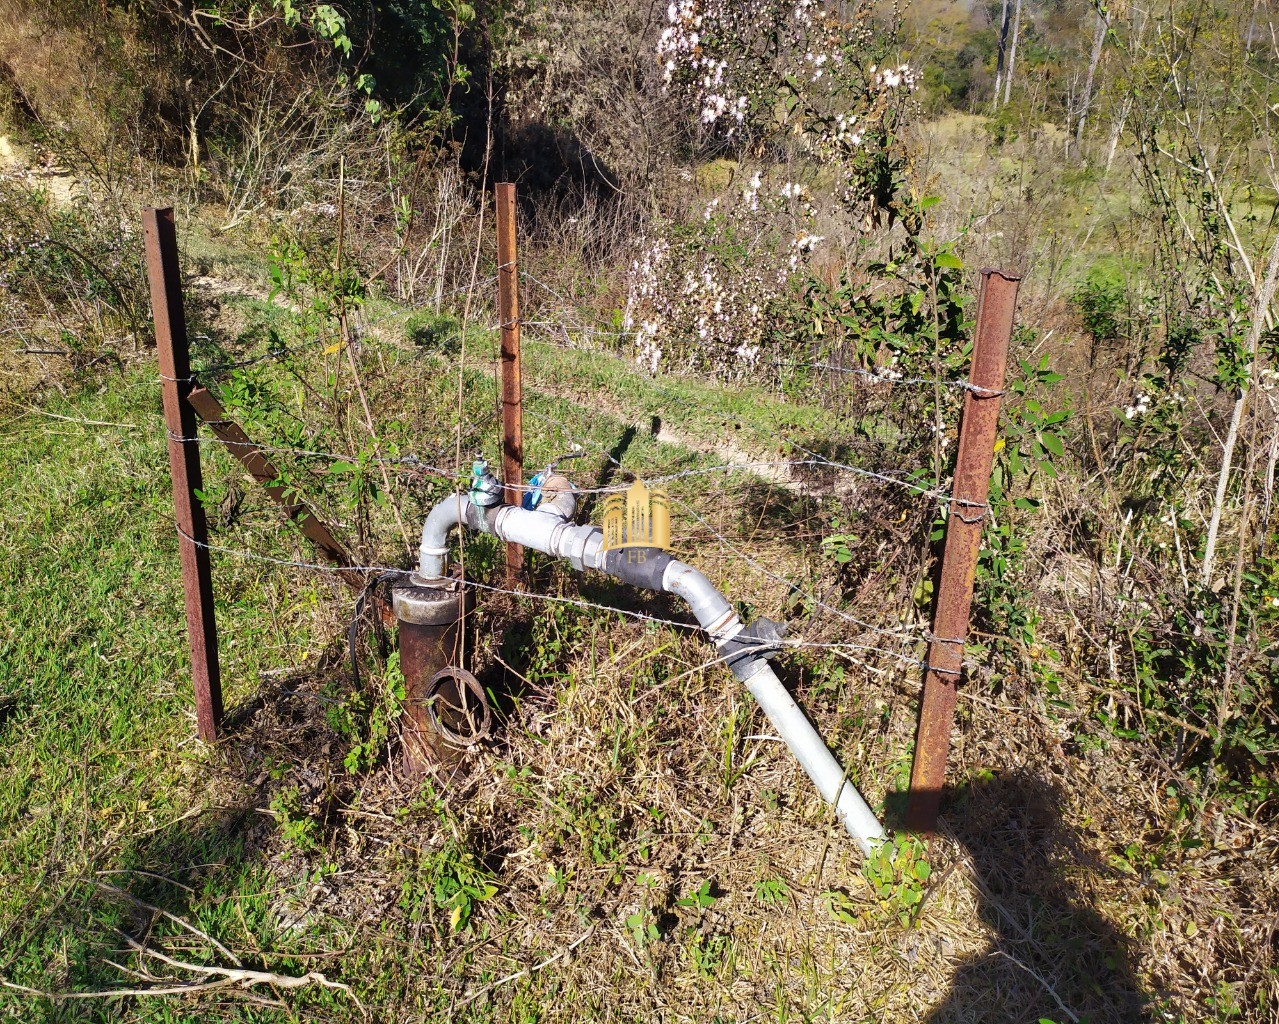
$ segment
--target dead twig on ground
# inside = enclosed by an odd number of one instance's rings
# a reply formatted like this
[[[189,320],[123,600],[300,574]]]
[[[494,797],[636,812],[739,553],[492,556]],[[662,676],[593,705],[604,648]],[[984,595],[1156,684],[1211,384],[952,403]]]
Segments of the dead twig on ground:
[[[556,962],[569,954],[593,935],[596,929],[595,924],[576,940],[552,956],[535,965],[503,977],[485,986],[456,1005],[459,1009],[497,988],[526,976],[530,976],[535,973]]]
[[[190,933],[206,940],[233,963],[237,967],[242,967],[242,962],[238,957],[218,941],[185,920],[108,883],[97,881],[96,885],[103,890],[122,896],[138,906],[151,911],[164,917]]]

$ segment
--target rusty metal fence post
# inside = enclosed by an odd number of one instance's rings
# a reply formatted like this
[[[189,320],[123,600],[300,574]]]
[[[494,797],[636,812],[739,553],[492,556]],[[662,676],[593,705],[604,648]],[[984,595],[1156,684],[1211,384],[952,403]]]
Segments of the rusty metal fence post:
[[[505,499],[508,504],[520,505],[522,495],[520,487],[523,481],[522,396],[516,226],[516,185],[508,182],[495,184],[498,243],[498,290],[501,337],[501,401],[503,425],[503,481],[506,486]],[[509,542],[506,546],[507,582],[515,582],[523,568],[523,547]]]
[[[194,384],[190,366],[173,209],[144,209],[143,218],[146,251],[173,490],[185,600],[185,609],[199,737],[207,743],[216,740],[223,712],[206,517],[195,492],[203,487],[195,412],[186,399]]]
[[[985,520],[1005,373],[1020,275],[989,269],[982,271],[982,283],[967,394],[965,398],[952,496],[949,508],[939,586],[928,650],[905,824],[909,831],[931,834],[935,829],[945,775],[958,684],[961,675],[982,532]]]

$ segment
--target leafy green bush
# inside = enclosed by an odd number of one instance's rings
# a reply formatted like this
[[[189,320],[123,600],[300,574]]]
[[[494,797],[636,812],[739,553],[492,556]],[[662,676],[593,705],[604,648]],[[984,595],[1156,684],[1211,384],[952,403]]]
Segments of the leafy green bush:
[[[924,887],[931,875],[931,869],[926,859],[927,849],[920,838],[902,836],[880,842],[863,864],[863,874],[885,911],[905,927],[913,926],[923,899]],[[839,916],[838,910],[842,905],[837,892],[827,893],[833,913]]]
[[[404,322],[405,339],[416,346],[444,352],[453,352],[459,350],[461,339],[460,326],[455,318],[446,314],[438,314],[428,311],[419,311],[408,316]]]
[[[1116,340],[1126,335],[1129,300],[1126,284],[1114,264],[1098,263],[1090,269],[1084,282],[1073,293],[1072,299],[1079,312],[1085,330],[1096,344]]]
[[[33,348],[65,349],[74,367],[86,366],[100,355],[114,355],[145,341],[147,305],[140,239],[132,230],[122,230],[118,217],[112,217],[110,205],[77,200],[67,204],[56,204],[49,192],[16,182],[0,180],[0,311],[15,334]]]

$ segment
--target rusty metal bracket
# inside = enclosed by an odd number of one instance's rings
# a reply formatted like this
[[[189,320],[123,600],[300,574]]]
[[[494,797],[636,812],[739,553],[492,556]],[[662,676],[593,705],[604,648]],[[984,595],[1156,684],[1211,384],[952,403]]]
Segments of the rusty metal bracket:
[[[222,406],[213,395],[192,378],[193,388],[185,398],[205,424],[281,508],[325,557],[337,566],[336,574],[352,589],[362,593],[367,583],[363,574],[350,568],[354,563],[349,554],[311,507],[293,491],[278,483],[281,477],[280,471],[235,421],[228,418]]]

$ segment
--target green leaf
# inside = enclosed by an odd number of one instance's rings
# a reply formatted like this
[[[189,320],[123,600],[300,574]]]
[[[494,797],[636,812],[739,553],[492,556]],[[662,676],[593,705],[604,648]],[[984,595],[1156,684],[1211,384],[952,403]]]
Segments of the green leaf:
[[[1045,431],[1040,435],[1040,439],[1044,447],[1056,457],[1062,457],[1064,454],[1064,445],[1061,439],[1057,434]]]
[[[949,252],[939,252],[934,257],[934,263],[938,268],[953,269],[959,270],[963,269],[963,262],[959,257]]]

